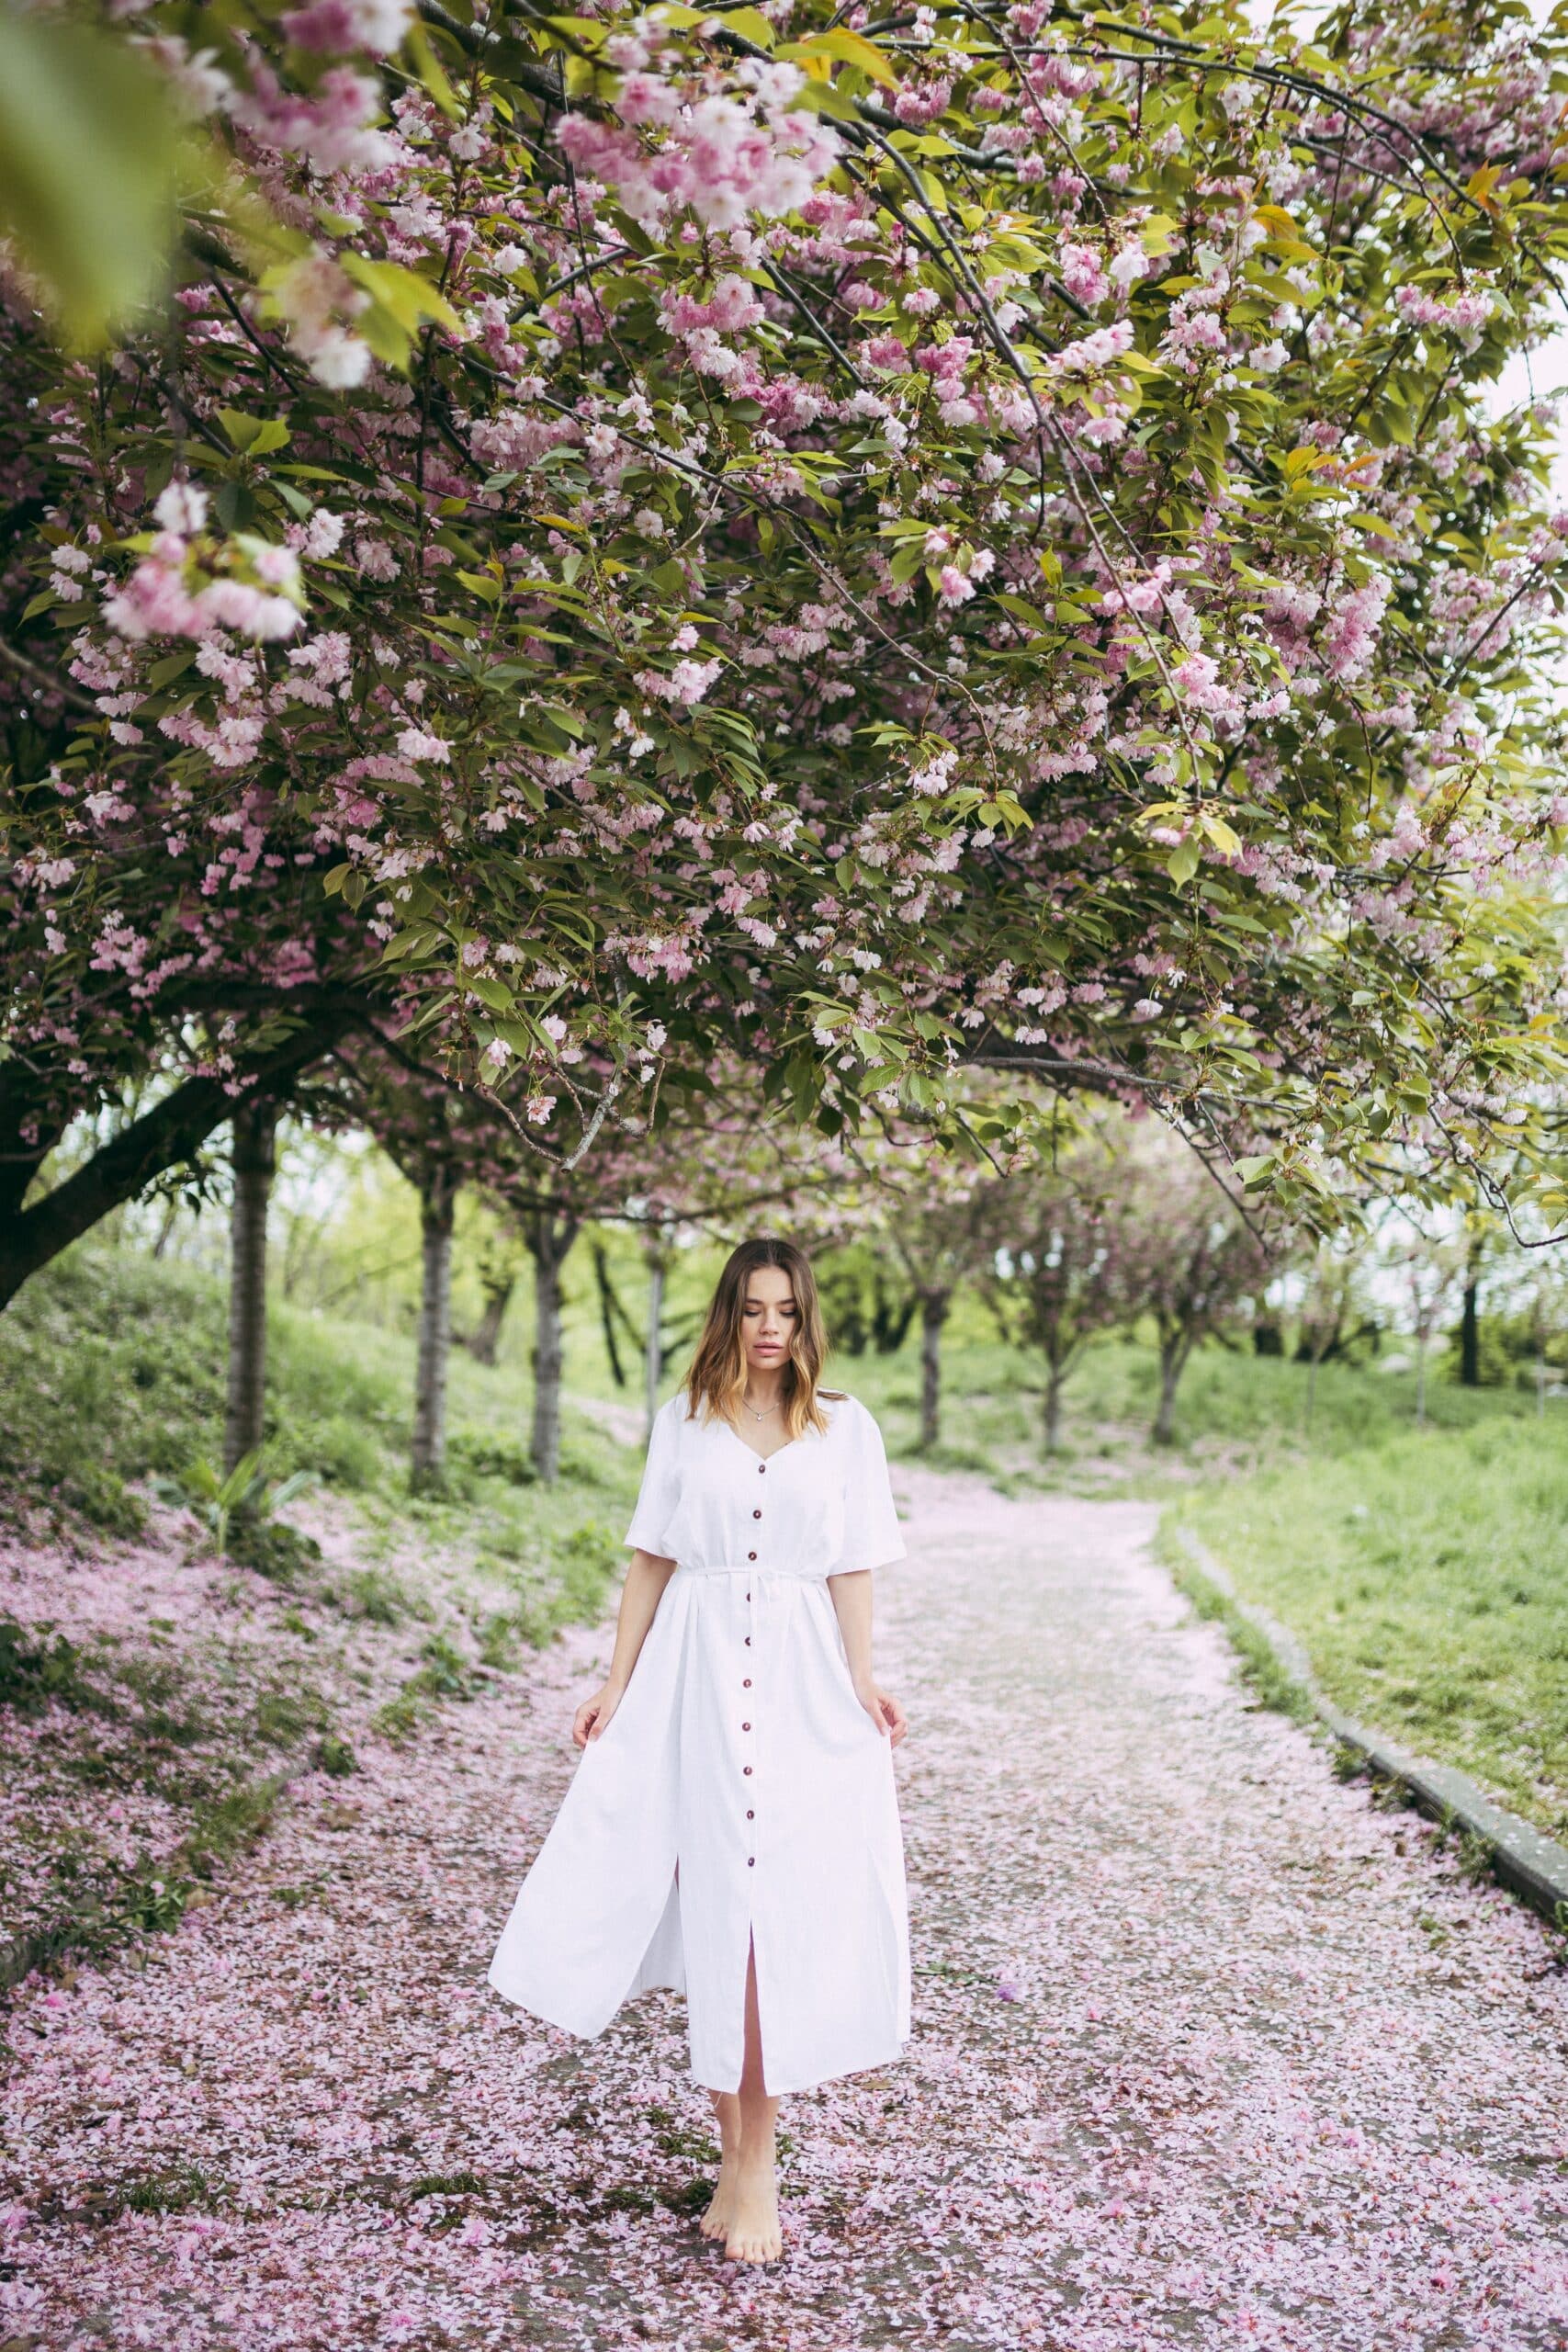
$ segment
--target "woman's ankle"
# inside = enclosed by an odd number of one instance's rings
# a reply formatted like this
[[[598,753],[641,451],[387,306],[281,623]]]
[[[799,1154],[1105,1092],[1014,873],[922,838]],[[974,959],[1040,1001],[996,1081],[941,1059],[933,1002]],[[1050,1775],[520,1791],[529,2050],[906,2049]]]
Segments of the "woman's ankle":
[[[718,2125],[724,2152],[727,2155],[738,2153],[741,2136],[741,2114],[737,2093],[710,2093],[715,2118]]]

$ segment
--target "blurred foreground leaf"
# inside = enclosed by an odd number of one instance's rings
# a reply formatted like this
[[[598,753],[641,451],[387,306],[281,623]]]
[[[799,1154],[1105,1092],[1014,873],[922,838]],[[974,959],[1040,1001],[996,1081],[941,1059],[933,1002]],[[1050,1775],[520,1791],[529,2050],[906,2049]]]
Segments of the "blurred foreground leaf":
[[[0,7],[0,231],[10,238],[67,342],[77,350],[101,347],[115,328],[148,303],[166,279],[175,220],[175,194],[182,141],[166,79],[122,41],[75,21]]]

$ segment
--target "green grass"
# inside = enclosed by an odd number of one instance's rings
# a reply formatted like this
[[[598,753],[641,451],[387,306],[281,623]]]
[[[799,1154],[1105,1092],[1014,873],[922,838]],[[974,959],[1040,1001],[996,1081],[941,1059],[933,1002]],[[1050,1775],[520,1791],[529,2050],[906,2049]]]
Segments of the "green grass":
[[[1016,1487],[1160,1495],[1207,1473],[1247,1475],[1295,1453],[1334,1456],[1396,1435],[1415,1423],[1415,1372],[1383,1370],[1376,1358],[1362,1368],[1333,1363],[1321,1367],[1309,1424],[1306,1368],[1292,1361],[1215,1345],[1200,1351],[1190,1362],[1178,1395],[1176,1444],[1156,1451],[1147,1442],[1157,1400],[1157,1367],[1150,1346],[1113,1336],[1086,1349],[1066,1390],[1062,1449],[1052,1458],[1043,1449],[1037,1368],[991,1337],[977,1307],[956,1317],[943,1354],[945,1408],[937,1466],[980,1470]],[[918,1435],[919,1369],[912,1340],[896,1355],[836,1356],[833,1374],[879,1414],[893,1454],[914,1455]],[[1428,1383],[1427,1413],[1434,1432],[1457,1432],[1502,1421],[1534,1424],[1534,1398],[1522,1388],[1465,1389],[1434,1369]]]
[[[570,1408],[563,1419],[563,1476],[550,1488],[532,1483],[525,1455],[530,1395],[525,1371],[453,1361],[453,1464],[440,1492],[411,1494],[407,1467],[414,1369],[410,1334],[273,1305],[265,1418],[273,1472],[318,1472],[333,1536],[333,1558],[282,1521],[265,1523],[268,1553],[249,1561],[281,1592],[259,1604],[236,1574],[227,1600],[189,1639],[159,1619],[133,1636],[73,1640],[54,1627],[0,1616],[0,1710],[32,1720],[52,1706],[70,1726],[36,1749],[34,1807],[19,1860],[0,1860],[9,1939],[0,1943],[0,1992],[28,1973],[173,1927],[226,1864],[267,1828],[285,1781],[309,1761],[336,1778],[351,1778],[362,1733],[404,1742],[565,1624],[597,1615],[626,1555],[619,1541],[638,1481],[640,1455]],[[78,1552],[148,1531],[144,1482],[221,1453],[226,1319],[222,1283],[198,1270],[101,1247],[72,1253],[27,1287],[0,1324],[0,1517],[48,1549],[56,1535]],[[178,1815],[175,1842],[159,1856],[121,1857],[96,1835],[84,1791],[147,1789]],[[346,1641],[360,1697],[344,1702],[340,1671]]]
[[[1303,1724],[1312,1720],[1314,1713],[1311,1693],[1287,1671],[1266,1635],[1252,1623],[1236,1600],[1202,1571],[1181,1544],[1172,1540],[1169,1526],[1162,1524],[1159,1552],[1178,1588],[1187,1596],[1200,1618],[1222,1624],[1238,1658],[1242,1672],[1261,1703]]]
[[[605,1533],[628,1517],[639,1465],[632,1450],[611,1442],[592,1419],[569,1407],[563,1417],[562,1476],[552,1489],[534,1485],[526,1448],[532,1392],[525,1370],[512,1361],[491,1369],[454,1350],[449,1380],[450,1464],[440,1492],[412,1496],[407,1469],[412,1415],[413,1343],[409,1333],[271,1305],[265,1420],[270,1469],[279,1477],[304,1468],[360,1504],[367,1520],[365,1571],[343,1582],[344,1607],[389,1623],[421,1604],[388,1576],[378,1592],[376,1548],[404,1549],[409,1536],[473,1548],[505,1566],[502,1573],[568,1594],[569,1614],[599,1601],[606,1571]],[[177,1476],[197,1457],[221,1454],[226,1309],[223,1283],[194,1267],[157,1262],[127,1248],[73,1250],[26,1286],[0,1322],[0,1517],[26,1512],[125,1536],[142,1527],[146,1508],[134,1487],[153,1476]],[[596,1334],[578,1334],[587,1394],[598,1393]]]
[[[1211,1546],[1244,1597],[1261,1602],[1302,1638],[1325,1690],[1352,1713],[1420,1752],[1465,1770],[1551,1834],[1568,1839],[1568,1407],[1554,1399],[1542,1419],[1496,1411],[1460,1428],[1384,1430],[1371,1415],[1367,1442],[1266,1468],[1240,1482],[1203,1485],[1177,1506],[1176,1517]]]

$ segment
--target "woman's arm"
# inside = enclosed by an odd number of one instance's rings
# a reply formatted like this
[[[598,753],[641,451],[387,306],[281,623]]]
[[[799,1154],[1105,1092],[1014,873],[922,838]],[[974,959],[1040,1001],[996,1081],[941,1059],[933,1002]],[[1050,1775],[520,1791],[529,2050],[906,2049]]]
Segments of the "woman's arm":
[[[908,1722],[900,1704],[878,1686],[872,1668],[873,1590],[872,1573],[868,1568],[829,1577],[828,1582],[844,1644],[846,1655],[856,1694],[881,1731],[889,1736],[895,1747],[906,1735]]]
[[[611,1666],[602,1689],[578,1709],[571,1730],[574,1741],[580,1749],[601,1736],[613,1717],[629,1682],[645,1638],[676,1564],[673,1559],[659,1557],[639,1549],[633,1552],[621,1596]]]

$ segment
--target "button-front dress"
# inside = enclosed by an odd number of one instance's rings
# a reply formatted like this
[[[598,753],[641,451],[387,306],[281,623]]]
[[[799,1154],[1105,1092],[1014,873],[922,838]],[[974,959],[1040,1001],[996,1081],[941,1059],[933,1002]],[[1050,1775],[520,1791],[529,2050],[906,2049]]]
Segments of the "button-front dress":
[[[676,1562],[624,1695],[604,1735],[586,1745],[554,1823],[522,1886],[489,1971],[489,1983],[509,2000],[581,2037],[597,2036],[625,2001],[656,1985],[685,1991],[692,2074],[705,2086],[734,2092],[741,2080],[748,1951],[754,1948],[764,2087],[779,2095],[897,2060],[909,2030],[909,1956],[904,1856],[890,1746],[855,1694],[827,1578],[904,1557],[881,1434],[871,1413],[854,1398],[821,1398],[827,1430],[807,1430],[764,1460],[725,1420],[692,1419],[681,1394],[658,1412],[627,1544]]]

